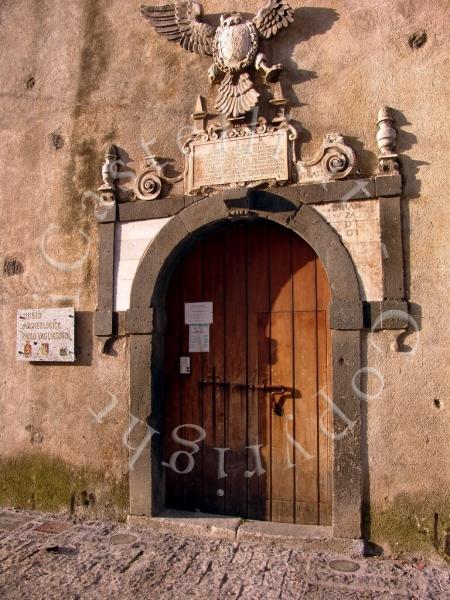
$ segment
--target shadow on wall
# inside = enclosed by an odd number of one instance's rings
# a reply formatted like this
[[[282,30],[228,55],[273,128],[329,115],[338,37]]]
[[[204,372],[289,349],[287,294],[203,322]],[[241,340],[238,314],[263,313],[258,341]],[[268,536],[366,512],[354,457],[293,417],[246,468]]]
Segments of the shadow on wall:
[[[421,181],[418,177],[420,167],[429,165],[429,162],[411,159],[405,152],[409,150],[417,143],[417,139],[416,135],[410,132],[403,130],[402,127],[412,125],[401,111],[395,109],[391,109],[397,131],[397,152],[399,155],[404,181],[404,197],[411,199],[420,197]]]
[[[339,18],[339,14],[335,9],[314,7],[302,7],[295,10],[294,24],[284,32],[282,41],[284,62],[287,69],[287,78],[290,84],[285,91],[287,97],[293,107],[297,107],[306,106],[307,104],[301,102],[295,92],[292,86],[301,84],[319,77],[318,72],[301,69],[298,64],[293,58],[296,49],[301,42],[305,42],[315,36],[324,34],[332,28],[334,24]],[[277,55],[280,47],[276,44],[263,44],[264,51],[273,62],[279,62]]]
[[[419,177],[420,168],[429,164],[428,162],[412,159],[405,153],[413,147],[418,141],[415,134],[404,130],[403,127],[412,125],[401,111],[395,109],[391,109],[397,132],[397,143],[396,148],[399,155],[400,166],[403,179],[403,190],[401,206],[402,229],[403,239],[404,284],[405,294],[405,299],[409,299],[410,295],[411,274],[410,269],[410,235],[411,229],[410,206],[411,201],[420,197],[421,185],[421,181]]]
[[[366,177],[374,176],[372,175],[377,171],[378,161],[376,155],[370,150],[367,147],[358,137],[350,136],[345,135],[346,142],[352,147],[356,154],[357,160],[356,168],[357,168],[355,175]],[[375,128],[374,130],[374,138],[375,136]]]
[[[88,311],[77,311],[75,314],[75,359],[74,366],[90,366],[92,363],[93,337],[93,313]]]

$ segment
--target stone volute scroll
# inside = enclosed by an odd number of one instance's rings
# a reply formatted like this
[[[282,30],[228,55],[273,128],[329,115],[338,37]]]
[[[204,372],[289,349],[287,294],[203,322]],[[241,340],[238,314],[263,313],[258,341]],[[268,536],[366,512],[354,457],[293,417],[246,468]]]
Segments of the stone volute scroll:
[[[305,183],[323,182],[347,178],[346,177],[351,173],[355,166],[356,162],[356,157],[352,148],[346,144],[343,136],[338,133],[330,133],[325,135],[320,149],[318,153],[312,160],[298,161],[297,164],[298,184]]]
[[[166,165],[158,156],[152,155],[145,157],[145,165],[137,174],[134,186],[134,197],[130,198],[133,200],[155,200],[164,195],[164,183],[168,188],[179,182],[183,179],[183,174],[173,177],[169,177],[165,172]]]

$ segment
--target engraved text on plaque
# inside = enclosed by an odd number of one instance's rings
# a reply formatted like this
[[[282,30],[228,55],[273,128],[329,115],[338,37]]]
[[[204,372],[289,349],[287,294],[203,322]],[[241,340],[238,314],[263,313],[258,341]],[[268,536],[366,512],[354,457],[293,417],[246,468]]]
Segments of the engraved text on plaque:
[[[188,193],[193,192],[202,188],[220,185],[239,184],[244,185],[249,182],[262,181],[271,181],[284,182],[289,180],[289,157],[288,132],[284,130],[262,134],[253,134],[249,136],[206,141],[196,141],[191,144],[189,160],[188,182]]]

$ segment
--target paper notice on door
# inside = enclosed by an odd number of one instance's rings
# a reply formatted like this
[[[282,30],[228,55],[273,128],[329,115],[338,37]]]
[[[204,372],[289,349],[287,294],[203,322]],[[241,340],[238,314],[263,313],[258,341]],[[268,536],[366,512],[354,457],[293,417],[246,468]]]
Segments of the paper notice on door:
[[[189,353],[210,352],[210,337],[209,324],[196,324],[192,325],[189,325]]]
[[[195,303],[185,303],[185,324],[190,325],[213,324],[213,302],[197,302]]]
[[[181,356],[180,359],[180,374],[189,375],[191,372],[191,361],[190,357],[186,356]]]

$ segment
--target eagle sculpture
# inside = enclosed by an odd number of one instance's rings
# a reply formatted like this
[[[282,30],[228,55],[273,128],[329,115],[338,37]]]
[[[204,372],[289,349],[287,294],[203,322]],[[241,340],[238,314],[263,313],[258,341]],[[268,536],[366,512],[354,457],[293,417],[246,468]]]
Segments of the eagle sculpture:
[[[214,57],[214,63],[207,72],[211,83],[220,83],[219,91],[215,107],[230,119],[238,119],[257,106],[259,96],[247,71],[251,66],[264,71],[266,82],[276,82],[285,68],[281,63],[270,67],[264,54],[259,51],[260,38],[269,39],[293,22],[294,11],[285,0],[271,0],[251,21],[243,22],[242,14],[236,13],[221,16],[220,25],[217,29],[201,21],[203,10],[201,3],[191,0],[175,0],[175,3],[162,6],[141,6],[141,14],[149,20],[158,33],[165,35],[171,41],[177,41],[185,50]]]

